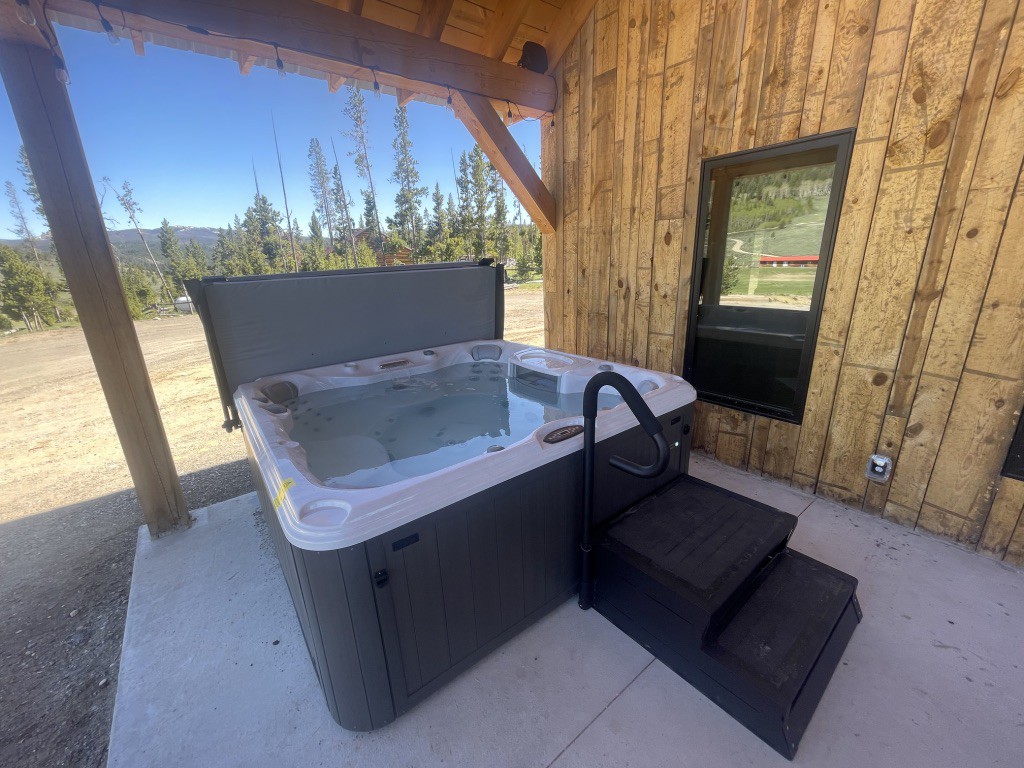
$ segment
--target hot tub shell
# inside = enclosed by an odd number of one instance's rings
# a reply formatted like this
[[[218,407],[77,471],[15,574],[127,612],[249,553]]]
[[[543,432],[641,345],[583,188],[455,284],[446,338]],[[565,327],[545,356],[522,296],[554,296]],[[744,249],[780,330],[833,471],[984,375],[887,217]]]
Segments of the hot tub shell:
[[[429,363],[387,333],[379,356],[354,361],[332,338],[330,351],[311,341],[312,359],[333,358],[331,367],[288,373],[287,362],[296,358],[279,326],[309,327],[302,309],[312,295],[324,296],[324,283],[306,282],[321,276],[239,280],[228,291],[222,278],[189,285],[206,329],[223,397],[226,390],[234,395],[225,402],[228,426],[242,426],[260,502],[326,702],[335,720],[348,730],[367,731],[384,726],[575,593],[578,586],[582,436],[548,444],[542,439],[561,426],[582,423],[581,417],[548,422],[532,436],[502,451],[392,487],[361,490],[327,488],[302,466],[301,451],[290,445],[279,414],[265,407],[265,385],[288,379],[302,388],[334,386],[361,378],[407,375],[416,368],[464,357],[486,341],[500,348],[503,361],[531,359],[538,372],[558,356],[569,361],[560,374],[580,387],[604,362],[535,349],[501,341],[501,270],[465,265],[440,276],[453,284],[449,305],[467,279],[482,289],[455,301],[477,322],[453,330],[445,319],[431,314],[433,298],[415,299],[424,314],[413,335],[419,340],[452,341],[453,332],[469,336],[432,348]],[[600,473],[597,483],[597,523],[624,510],[687,470],[694,391],[678,377],[614,365],[636,383],[651,379],[656,386],[646,397],[673,447],[669,471],[651,481],[617,472]],[[597,460],[604,463],[614,454],[645,463],[652,458],[651,443],[624,404],[598,416]],[[387,296],[415,270],[363,270],[322,275],[332,286],[356,285],[364,303],[368,284]],[[287,299],[285,319],[276,316],[270,345],[259,336],[261,322],[237,313],[268,292]],[[265,375],[255,381],[236,378],[255,369]],[[211,289],[223,291],[222,301],[203,294]],[[387,365],[396,358],[407,360],[398,371]],[[367,349],[364,338],[354,348]]]

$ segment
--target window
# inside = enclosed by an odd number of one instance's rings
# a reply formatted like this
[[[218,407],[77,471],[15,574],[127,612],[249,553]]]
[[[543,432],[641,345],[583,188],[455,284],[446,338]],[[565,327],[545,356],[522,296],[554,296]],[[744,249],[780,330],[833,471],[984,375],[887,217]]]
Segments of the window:
[[[802,419],[824,291],[852,147],[853,131],[846,131],[706,160],[703,165],[697,235],[684,374],[704,400],[800,424]]]

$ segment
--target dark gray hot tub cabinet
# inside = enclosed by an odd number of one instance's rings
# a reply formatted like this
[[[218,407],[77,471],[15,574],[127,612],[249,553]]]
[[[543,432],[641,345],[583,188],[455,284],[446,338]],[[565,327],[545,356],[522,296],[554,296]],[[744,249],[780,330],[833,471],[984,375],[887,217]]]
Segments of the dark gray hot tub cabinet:
[[[319,553],[294,547],[285,537],[274,513],[265,515],[311,658],[333,718],[347,730],[366,731],[385,725],[573,595],[578,587],[581,464],[578,452],[492,487],[357,546]],[[670,470],[658,480],[641,481],[619,473],[607,473],[600,483],[597,517],[602,520],[648,495],[669,478],[679,476],[687,464],[692,405],[661,418],[665,430],[680,446],[674,449]],[[649,440],[638,427],[599,443],[598,456],[606,461],[615,453],[648,460]],[[252,465],[262,509],[273,510],[271,499]]]

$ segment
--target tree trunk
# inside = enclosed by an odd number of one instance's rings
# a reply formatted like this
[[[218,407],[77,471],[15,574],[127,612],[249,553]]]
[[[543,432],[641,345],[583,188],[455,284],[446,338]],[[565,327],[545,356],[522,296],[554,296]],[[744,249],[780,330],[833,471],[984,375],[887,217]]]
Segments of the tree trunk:
[[[22,309],[21,314],[26,328],[28,332],[33,332],[33,329],[25,312]]]

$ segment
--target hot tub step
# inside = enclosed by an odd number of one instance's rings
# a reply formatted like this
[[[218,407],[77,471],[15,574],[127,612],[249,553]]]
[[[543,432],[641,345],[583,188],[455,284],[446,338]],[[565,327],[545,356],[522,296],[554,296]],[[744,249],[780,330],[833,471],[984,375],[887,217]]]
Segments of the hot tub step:
[[[668,607],[680,621],[678,631],[693,634],[695,641],[725,624],[753,587],[756,577],[784,547],[796,525],[796,517],[689,476],[682,476],[623,515],[608,527],[597,548],[598,595],[608,578],[623,579]]]
[[[623,579],[605,576],[595,604],[597,610],[778,752],[791,759],[860,618],[855,579],[802,554],[787,549],[780,553],[756,581],[749,598],[715,638],[696,644],[686,626],[673,611],[646,592]]]

